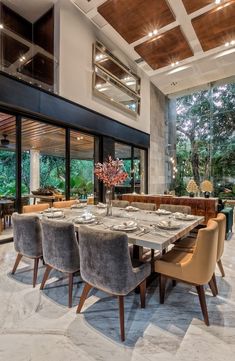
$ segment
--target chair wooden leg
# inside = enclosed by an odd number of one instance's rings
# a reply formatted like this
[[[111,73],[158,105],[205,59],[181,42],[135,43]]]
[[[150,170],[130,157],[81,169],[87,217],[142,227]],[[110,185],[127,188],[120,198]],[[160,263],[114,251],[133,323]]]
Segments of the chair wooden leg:
[[[22,256],[19,252],[16,258],[16,259],[12,272],[12,274],[14,274],[19,264],[19,263],[23,256]]]
[[[145,304],[146,288],[146,281],[145,279],[142,283],[141,282],[139,286],[140,290],[140,296],[141,304],[141,308],[145,308]]]
[[[225,273],[223,267],[221,259],[218,261],[217,260],[217,264],[221,273],[222,277],[225,277]]]
[[[208,326],[209,326],[209,320],[207,308],[205,295],[204,286],[200,285],[196,286],[196,287],[199,298],[201,308],[204,319],[205,324]]]
[[[92,287],[90,284],[86,283],[85,282],[85,286],[84,286],[82,294],[80,300],[79,305],[78,305],[76,313],[80,313],[82,308],[84,304],[86,299],[89,292]]]
[[[218,295],[218,290],[216,280],[215,275],[214,273],[211,279],[208,284],[209,284],[209,286],[214,297]]]
[[[166,277],[160,274],[159,277],[159,288],[160,300],[160,304],[164,304],[165,296],[165,291],[166,281]]]
[[[72,306],[72,300],[73,284],[73,273],[70,273],[69,276],[69,294],[68,307],[71,308]]]
[[[49,275],[51,270],[52,270],[52,267],[48,265],[47,264],[46,268],[43,278],[40,288],[41,291],[44,287]]]
[[[119,302],[119,311],[120,325],[121,341],[124,342],[125,340],[125,335],[124,318],[124,296],[118,296]]]
[[[36,285],[37,278],[38,268],[39,258],[35,258],[34,260],[34,264],[33,277],[33,287],[37,286]]]

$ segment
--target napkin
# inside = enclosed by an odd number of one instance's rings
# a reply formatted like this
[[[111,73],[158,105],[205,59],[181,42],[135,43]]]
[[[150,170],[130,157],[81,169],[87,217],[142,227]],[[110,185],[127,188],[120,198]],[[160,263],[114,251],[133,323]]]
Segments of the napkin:
[[[96,205],[101,208],[106,208],[107,206],[107,205],[101,202],[100,202]]]
[[[138,211],[139,209],[139,208],[131,206],[127,206],[125,209],[125,210],[130,211]]]
[[[132,228],[137,227],[137,223],[133,221],[128,221],[126,222],[122,222],[124,223],[115,226],[116,229],[124,230],[128,228]]]
[[[90,220],[94,218],[94,215],[90,213],[84,213],[81,215],[81,219],[82,218],[87,221],[88,220]]]

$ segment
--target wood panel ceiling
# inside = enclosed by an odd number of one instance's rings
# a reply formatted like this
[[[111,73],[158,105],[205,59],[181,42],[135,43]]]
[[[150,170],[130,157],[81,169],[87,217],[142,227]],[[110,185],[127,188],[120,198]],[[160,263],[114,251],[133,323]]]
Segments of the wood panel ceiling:
[[[226,42],[235,41],[235,1],[230,1],[223,6],[219,6],[191,20],[194,28],[198,38],[204,51],[206,51],[225,44]]]
[[[136,46],[135,50],[154,70],[162,67],[167,66],[178,61],[185,59],[193,55],[193,53],[179,26],[164,33]]]
[[[167,25],[175,20],[174,16],[167,4],[165,0],[119,0],[107,0],[105,3],[98,7],[98,11],[115,30],[129,43],[131,43],[141,38],[147,34],[154,28],[159,29]]]
[[[62,157],[65,157],[65,129],[57,127],[45,123],[24,119],[22,123],[22,147],[23,151],[28,151],[31,149],[39,150],[43,154]],[[94,151],[94,138],[86,134],[76,131],[71,131],[71,135],[70,139],[71,145],[71,159],[92,159]],[[15,117],[0,113],[0,139],[3,139],[3,134],[7,135],[7,139],[10,141],[9,146],[2,148],[0,144],[0,149],[11,150],[15,150],[16,129],[15,126]]]
[[[183,3],[188,14],[190,14],[208,5],[212,4],[212,0],[182,0]]]
[[[235,0],[221,0],[220,4],[216,4],[215,0],[94,0],[71,0],[100,30],[113,41],[114,45],[111,49],[117,56],[119,48],[146,73],[157,87],[166,94],[172,93],[227,77],[235,76],[233,64],[235,55],[235,49],[232,41],[235,37],[234,25],[235,13],[234,5]],[[159,30],[156,35],[148,36],[155,29]],[[158,38],[158,44],[152,43],[154,38]],[[175,62],[173,70],[171,66],[171,61]],[[225,43],[229,41],[229,47],[225,47]],[[126,65],[130,64],[127,60]]]

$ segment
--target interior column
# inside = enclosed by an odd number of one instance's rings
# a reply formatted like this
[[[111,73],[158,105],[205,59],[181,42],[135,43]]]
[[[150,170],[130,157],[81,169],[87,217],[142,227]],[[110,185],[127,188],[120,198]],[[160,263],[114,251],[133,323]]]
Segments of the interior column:
[[[35,149],[31,149],[30,152],[30,193],[40,187],[40,151]]]

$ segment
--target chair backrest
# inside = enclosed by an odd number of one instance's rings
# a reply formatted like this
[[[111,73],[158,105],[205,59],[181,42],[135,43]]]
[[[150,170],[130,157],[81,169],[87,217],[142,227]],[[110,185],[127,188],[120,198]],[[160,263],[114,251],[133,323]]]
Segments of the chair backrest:
[[[28,213],[39,212],[49,208],[49,203],[42,203],[44,204],[28,205],[23,206],[23,213]]]
[[[33,257],[38,257],[42,256],[42,239],[40,221],[38,215],[33,215],[13,213],[12,217],[13,231],[14,246],[16,251],[17,252],[25,256],[35,258]]]
[[[168,204],[160,204],[159,208],[162,209],[172,212],[172,213],[179,212],[186,214],[191,214],[191,207],[189,206],[180,205]]]
[[[210,281],[215,270],[217,258],[218,234],[218,226],[216,222],[210,219],[208,222],[207,227],[199,230],[197,236],[195,248],[188,268],[185,269],[187,275],[193,283],[201,285],[206,284]]]
[[[98,231],[82,225],[79,230],[80,269],[81,275],[84,281],[106,292],[117,295],[120,294],[125,294],[126,291],[129,292],[131,282],[133,282],[133,271],[128,246],[128,239],[126,234],[120,232],[102,231]]]
[[[53,203],[53,207],[58,208],[68,208],[75,204],[76,202],[76,200],[69,200],[65,201],[61,201],[55,202]]]
[[[218,241],[217,256],[217,260],[218,262],[221,258],[223,253],[224,248],[224,244],[226,233],[226,216],[223,214],[219,212],[216,218],[212,218],[218,225]]]
[[[115,207],[125,208],[126,207],[129,205],[129,201],[121,200],[112,200],[112,206]]]
[[[42,235],[43,255],[45,263],[60,271],[73,273],[79,269],[79,252],[77,238],[76,240],[74,225],[70,222],[43,219],[41,222],[42,230]]]
[[[156,205],[153,203],[136,202],[131,202],[131,206],[138,208],[142,210],[144,210],[155,211],[156,209]]]

